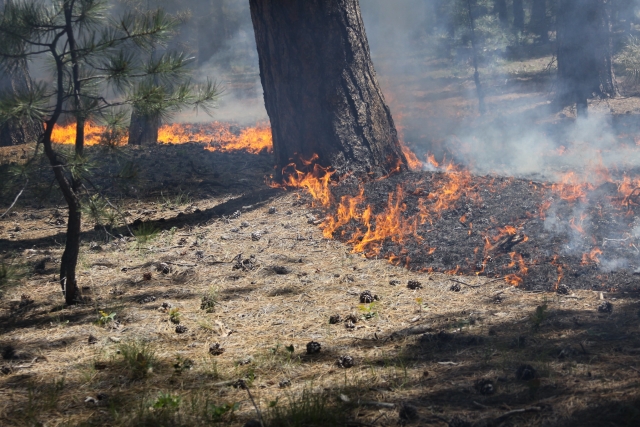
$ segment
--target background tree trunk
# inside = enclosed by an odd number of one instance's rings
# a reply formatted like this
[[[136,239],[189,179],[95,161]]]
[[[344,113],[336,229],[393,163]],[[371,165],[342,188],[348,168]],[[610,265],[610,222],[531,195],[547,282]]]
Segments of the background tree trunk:
[[[302,164],[302,160],[317,155],[319,164],[333,167],[340,173],[351,171],[379,174],[387,173],[399,165],[406,166],[406,159],[402,152],[393,120],[377,81],[371,60],[358,0],[249,0],[259,57],[260,72],[266,107],[271,123],[276,160],[281,169],[292,161]]]
[[[579,116],[587,113],[587,99],[593,96],[606,97],[613,97],[618,93],[612,63],[611,27],[607,0],[560,0],[558,5],[557,22],[557,51],[559,87],[557,97],[561,105],[576,104]]]
[[[530,28],[531,32],[537,36],[540,43],[546,43],[549,41],[548,34],[548,25],[546,11],[546,0],[533,0],[531,12]]]
[[[197,28],[198,50],[198,65],[204,64],[223,48],[227,33],[226,28],[225,5],[225,0],[210,0],[200,3],[196,2],[196,12],[198,13],[195,17]]]
[[[508,26],[508,13],[507,4],[506,0],[495,0],[494,3],[494,13],[496,13],[501,24],[506,27]]]
[[[513,0],[513,28],[515,33],[520,32],[520,33],[524,32],[524,13],[523,0]]]
[[[13,120],[0,126],[0,146],[7,146],[28,143],[35,143],[41,136],[43,132],[43,127],[42,123],[30,123]],[[4,92],[15,93],[31,89],[31,81],[28,68],[26,61],[20,61],[14,65],[12,69],[0,69],[0,92]],[[0,8],[2,3],[0,1]]]
[[[128,145],[152,145],[158,143],[158,133],[160,125],[160,120],[158,117],[145,115],[141,113],[134,107],[132,111],[131,120],[129,128],[129,134]]]

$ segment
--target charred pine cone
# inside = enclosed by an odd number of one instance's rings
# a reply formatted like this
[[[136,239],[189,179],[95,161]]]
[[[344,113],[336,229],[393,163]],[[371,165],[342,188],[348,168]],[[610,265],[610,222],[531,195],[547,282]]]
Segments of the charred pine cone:
[[[569,290],[568,286],[562,284],[558,286],[556,290],[557,294],[562,295],[567,295],[569,294]]]
[[[224,353],[225,349],[221,347],[219,343],[213,343],[215,344],[210,344],[209,349],[209,354],[216,356],[220,355]]]
[[[422,289],[423,288],[422,284],[418,281],[413,280],[409,280],[407,285],[407,289],[408,288],[412,290]]]
[[[342,368],[350,368],[354,366],[354,361],[353,357],[346,355],[342,356],[340,356],[337,362],[337,365]]]
[[[404,404],[400,407],[399,412],[399,416],[401,420],[408,421],[414,421],[418,419],[419,415],[417,410],[414,406],[406,404]]]
[[[598,306],[597,311],[601,313],[605,313],[609,314],[612,313],[613,309],[613,305],[611,302],[607,301],[604,301]]]
[[[367,304],[371,303],[378,300],[378,296],[377,295],[373,295],[370,290],[365,290],[365,291],[361,293],[359,297],[360,303]]]
[[[516,371],[516,377],[518,380],[527,381],[534,379],[537,375],[537,371],[532,366],[527,364],[522,364],[524,365],[520,365]]]
[[[176,325],[175,331],[176,333],[181,334],[185,333],[189,330],[188,329],[186,326],[182,325],[178,325],[177,327]]]
[[[341,316],[338,314],[330,316],[329,321],[330,324],[337,324],[341,322],[342,320]]]
[[[242,254],[238,254],[232,261],[234,264],[232,268],[234,270],[238,270],[249,271],[254,269],[256,265],[256,259],[254,255],[251,255],[249,258],[243,259]]]
[[[313,341],[310,341],[306,346],[307,355],[308,354],[315,354],[320,352],[321,350],[321,344],[317,342]]]
[[[495,390],[495,387],[493,381],[489,379],[480,379],[482,380],[478,380],[475,384],[474,387],[480,394],[485,395],[490,395],[494,394]]]
[[[459,284],[455,283],[454,284],[453,283],[449,289],[449,290],[453,292],[460,292],[461,290],[461,286]]]

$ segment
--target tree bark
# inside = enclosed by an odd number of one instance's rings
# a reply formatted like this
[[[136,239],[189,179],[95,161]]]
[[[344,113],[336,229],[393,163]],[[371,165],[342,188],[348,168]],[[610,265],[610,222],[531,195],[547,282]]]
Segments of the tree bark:
[[[548,43],[549,39],[548,34],[548,24],[546,12],[546,0],[533,0],[531,12],[530,29],[533,34],[537,36],[540,43]]]
[[[507,4],[506,0],[495,0],[494,3],[494,11],[498,16],[499,21],[502,25],[506,27],[508,24],[508,13]]]
[[[523,0],[513,0],[513,27],[515,32],[520,32],[520,33],[524,32],[524,13]]]
[[[594,96],[607,98],[617,95],[617,88],[612,63],[612,48],[610,19],[607,0],[560,0],[558,5],[557,22],[557,52],[559,87],[557,97],[561,105],[567,105],[576,104],[578,115],[587,115],[587,99]]]
[[[38,138],[42,135],[43,131],[42,123],[27,122],[16,120],[12,120],[0,126],[0,146],[6,146],[37,142]],[[26,61],[19,61],[10,69],[0,69],[0,92],[9,92],[13,94],[31,89],[31,81]]]
[[[155,116],[149,116],[141,113],[134,107],[132,112],[129,132],[128,145],[152,145],[158,143],[158,135],[160,124],[160,119]]]
[[[371,59],[358,0],[249,0],[259,57],[260,74],[264,92],[265,106],[271,122],[274,150],[279,171],[292,161],[302,167],[307,159],[317,156],[317,164],[334,167],[339,174],[351,171],[359,173],[386,174],[398,167],[406,168],[406,159],[402,152],[393,120],[377,81]]]

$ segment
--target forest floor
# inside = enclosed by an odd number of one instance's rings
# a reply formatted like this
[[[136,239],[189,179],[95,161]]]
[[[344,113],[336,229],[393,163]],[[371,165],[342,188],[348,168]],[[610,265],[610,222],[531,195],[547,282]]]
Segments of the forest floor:
[[[640,422],[640,297],[636,285],[639,277],[628,272],[622,278],[634,282],[624,287],[614,275],[582,285],[575,279],[564,295],[554,290],[558,278],[537,276],[532,286],[511,286],[498,270],[491,277],[415,271],[391,264],[384,258],[353,253],[350,243],[325,238],[319,225],[325,212],[303,191],[283,191],[264,184],[274,162],[269,154],[206,152],[201,144],[190,143],[149,148],[128,147],[115,151],[89,146],[88,156],[98,159],[92,177],[122,212],[109,214],[119,223],[123,215],[137,238],[123,228],[105,229],[86,219],[78,271],[85,302],[65,307],[57,279],[65,227],[65,204],[52,189],[46,166],[42,168],[44,180],[30,181],[23,197],[7,217],[0,219],[0,258],[11,267],[0,305],[0,424],[4,426],[168,426],[239,425],[262,416],[267,427],[314,425],[387,426],[401,425],[466,426],[510,425],[515,426],[637,426]],[[459,217],[468,209],[464,198],[446,214],[437,235],[438,249],[451,256],[434,261],[443,271],[473,252],[473,243],[457,244],[469,235]],[[528,189],[528,181],[506,179],[503,188],[513,188],[511,199],[493,197],[482,215],[499,214],[507,218],[505,199],[522,209],[523,203],[538,204],[541,195]],[[396,181],[436,183],[443,175],[426,172],[368,184],[372,196],[382,208]],[[27,147],[1,148],[1,164],[20,164],[32,154]],[[437,122],[438,111],[414,107],[405,118],[408,129],[421,113]],[[435,99],[455,99],[460,89],[444,85]],[[9,206],[20,186],[4,190],[1,213]],[[634,116],[640,110],[621,105],[618,117]]]

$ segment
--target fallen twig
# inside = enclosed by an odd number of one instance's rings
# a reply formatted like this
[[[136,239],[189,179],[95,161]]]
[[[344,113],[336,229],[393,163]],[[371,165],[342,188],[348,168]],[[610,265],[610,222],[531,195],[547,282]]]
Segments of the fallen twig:
[[[490,409],[489,407],[480,403],[476,401],[473,401],[472,403],[477,406],[481,408],[482,409]]]
[[[24,186],[23,187],[15,198],[13,202],[7,210],[1,215],[0,214],[0,218],[2,218],[8,214],[8,213],[14,206],[20,197],[23,193],[25,189],[28,184],[29,180],[27,179]]]
[[[482,286],[483,285],[472,285],[467,283],[453,278],[449,278],[449,280],[472,288],[478,288]]]
[[[500,423],[505,420],[509,417],[513,415],[529,412],[537,412],[541,411],[541,407],[529,407],[527,408],[523,408],[519,409],[511,410],[494,419],[492,424],[496,424]]]
[[[385,402],[373,401],[360,401],[359,399],[358,404],[364,406],[371,406],[385,408],[393,408],[397,405],[394,403]]]
[[[392,333],[385,341],[408,336],[411,335],[417,335],[432,331],[434,329],[428,325],[419,325],[412,327],[408,328]]]
[[[260,423],[262,427],[265,427],[265,423],[264,423],[262,415],[250,392],[249,388],[244,380],[239,380],[236,382],[238,386],[246,391],[250,400],[254,407],[257,413],[259,420]]]

